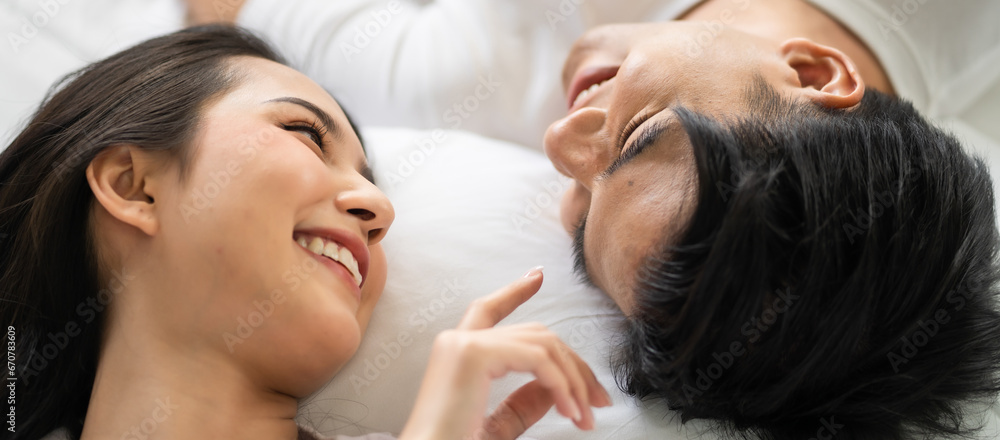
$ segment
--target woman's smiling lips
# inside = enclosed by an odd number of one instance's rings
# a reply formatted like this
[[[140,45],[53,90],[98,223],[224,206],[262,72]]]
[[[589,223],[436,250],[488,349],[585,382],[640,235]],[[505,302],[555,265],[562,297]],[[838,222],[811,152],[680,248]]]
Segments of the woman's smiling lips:
[[[357,237],[344,230],[325,228],[296,229],[293,234],[293,240],[301,247],[343,279],[360,299],[360,290],[367,278],[370,257],[367,246]]]

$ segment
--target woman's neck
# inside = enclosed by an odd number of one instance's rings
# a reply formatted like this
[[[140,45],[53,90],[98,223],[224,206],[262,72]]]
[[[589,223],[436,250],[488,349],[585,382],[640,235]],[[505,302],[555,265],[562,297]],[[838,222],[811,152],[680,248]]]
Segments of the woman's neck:
[[[843,52],[853,60],[868,87],[877,89],[885,93],[894,94],[894,90],[886,73],[878,59],[865,44],[844,26],[824,12],[803,0],[706,0],[683,15],[682,20],[717,21],[744,32],[779,41],[797,37],[804,37],[821,44],[833,47]]]
[[[235,355],[215,352],[195,344],[179,344],[161,340],[162,332],[147,320],[142,322],[128,321],[109,329],[103,342],[98,367],[81,440],[102,439],[189,439],[194,438],[291,440],[297,438],[297,428],[294,419],[297,407],[296,398],[263,388],[246,372],[238,369]]]

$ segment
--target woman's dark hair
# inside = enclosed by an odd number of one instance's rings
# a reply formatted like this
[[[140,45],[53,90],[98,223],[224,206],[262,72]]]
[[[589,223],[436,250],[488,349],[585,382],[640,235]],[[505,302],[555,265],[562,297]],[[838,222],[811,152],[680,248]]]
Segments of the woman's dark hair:
[[[622,348],[614,364],[619,385],[633,396],[664,399],[683,419],[704,418],[718,420],[721,433],[729,437],[800,440],[817,438],[898,440],[940,435],[972,435],[978,427],[968,424],[969,404],[992,401],[1000,388],[1000,314],[997,309],[998,241],[992,182],[984,162],[967,154],[956,139],[931,125],[907,102],[869,89],[856,109],[832,110],[784,99],[759,78],[748,92],[749,116],[733,121],[717,121],[682,108],[676,110],[694,150],[698,175],[697,207],[683,234],[648,258],[636,277],[636,308],[626,322]]]
[[[70,75],[57,84],[17,138],[0,155],[0,322],[7,323],[8,341],[13,337],[16,348],[16,431],[8,439],[37,439],[60,427],[67,427],[74,439],[80,435],[95,375],[105,307],[118,278],[130,276],[116,273],[101,276],[89,221],[93,197],[84,173],[92,159],[108,146],[127,144],[150,150],[162,151],[180,162],[182,174],[201,112],[210,101],[236,86],[240,78],[227,63],[234,56],[247,56],[285,63],[267,44],[246,31],[226,26],[208,26],[184,30],[139,44]],[[5,370],[4,385],[12,372]]]

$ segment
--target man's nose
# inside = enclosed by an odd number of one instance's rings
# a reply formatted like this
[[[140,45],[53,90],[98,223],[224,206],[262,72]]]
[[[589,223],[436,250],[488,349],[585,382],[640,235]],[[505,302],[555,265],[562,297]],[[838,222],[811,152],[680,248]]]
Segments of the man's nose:
[[[611,162],[615,154],[610,134],[606,127],[607,110],[593,107],[585,107],[552,124],[548,129],[544,138],[544,150],[556,169],[562,173],[576,180],[589,189],[594,180]]]

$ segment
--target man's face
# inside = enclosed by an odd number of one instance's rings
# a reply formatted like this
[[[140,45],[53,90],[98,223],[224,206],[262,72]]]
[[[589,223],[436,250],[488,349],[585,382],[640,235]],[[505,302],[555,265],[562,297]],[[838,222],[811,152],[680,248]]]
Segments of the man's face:
[[[649,255],[676,241],[694,212],[697,195],[697,176],[693,152],[687,137],[672,108],[682,107],[725,121],[745,115],[747,90],[757,74],[784,94],[802,88],[797,70],[791,67],[780,43],[728,29],[721,30],[706,44],[692,46],[707,28],[698,22],[673,22],[669,23],[621,25],[598,28],[584,35],[575,45],[564,66],[563,82],[568,98],[569,114],[549,127],[544,140],[545,152],[558,170],[576,181],[562,199],[561,218],[568,233],[576,235],[583,266],[592,282],[610,295],[626,314],[632,310],[636,273]]]

